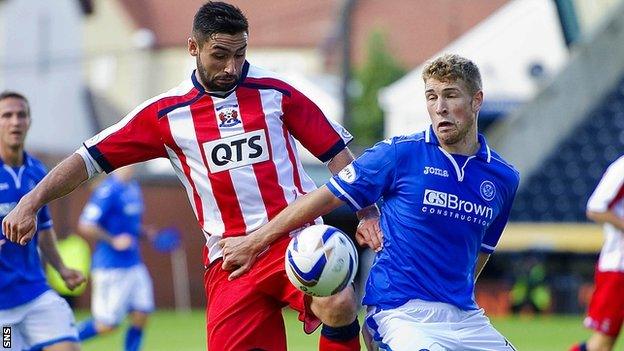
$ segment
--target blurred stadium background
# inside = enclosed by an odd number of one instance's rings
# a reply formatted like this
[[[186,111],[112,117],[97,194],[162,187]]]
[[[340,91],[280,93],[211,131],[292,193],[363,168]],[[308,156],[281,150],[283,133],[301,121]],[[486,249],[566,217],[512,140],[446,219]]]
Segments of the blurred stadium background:
[[[594,265],[602,242],[601,228],[585,220],[584,205],[606,167],[624,151],[624,0],[246,0],[230,0],[244,10],[251,24],[248,60],[282,74],[320,105],[328,116],[346,125],[356,137],[353,148],[357,153],[384,137],[420,131],[428,123],[419,70],[426,59],[444,52],[455,52],[473,59],[483,71],[485,103],[478,123],[492,145],[521,172],[522,180],[508,229],[478,284],[478,299],[500,329],[522,350],[559,350],[588,334],[580,325],[591,292]],[[33,122],[26,148],[53,166],[95,132],[114,123],[139,103],[175,85],[189,75],[195,64],[185,49],[193,15],[203,0],[0,0],[0,88],[21,91],[32,101]],[[204,346],[202,265],[199,258],[204,239],[192,215],[192,211],[167,162],[161,160],[144,164],[139,172],[147,203],[146,223],[161,227],[175,227],[183,234],[180,248],[165,254],[144,243],[143,254],[154,281],[157,306],[160,310],[147,333],[146,350],[201,350]],[[83,185],[77,192],[52,204],[57,232],[63,237],[72,233],[91,184]],[[352,232],[356,218],[344,208],[331,213],[325,221]],[[298,338],[298,324],[289,323],[290,346],[295,350],[313,350],[316,338]],[[320,185],[330,176],[325,167],[306,155],[306,168]],[[81,317],[89,307],[89,288],[72,302]],[[85,350],[109,350],[118,346],[109,338],[86,345]]]

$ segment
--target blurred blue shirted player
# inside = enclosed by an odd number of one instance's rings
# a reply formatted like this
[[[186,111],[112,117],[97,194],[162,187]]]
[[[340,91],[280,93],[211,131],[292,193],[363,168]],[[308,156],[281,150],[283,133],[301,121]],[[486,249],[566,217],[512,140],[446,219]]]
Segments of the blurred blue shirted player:
[[[387,350],[514,350],[512,345],[495,329],[475,302],[474,283],[497,244],[505,226],[519,182],[519,174],[487,145],[485,138],[477,133],[477,117],[483,101],[480,73],[475,63],[456,55],[444,55],[427,64],[423,71],[427,106],[432,124],[426,131],[383,141],[374,146],[335,176],[323,187],[301,198],[282,212],[268,224],[253,234],[265,245],[292,229],[345,203],[356,210],[382,200],[380,224],[383,235],[383,249],[377,253],[368,279],[363,303],[368,306],[366,324],[378,346]]]
[[[9,241],[0,233],[0,326],[10,327],[12,336],[10,350],[39,350],[52,347],[56,350],[66,351],[79,350],[78,337],[72,312],[68,304],[55,292],[51,290],[46,281],[38,251],[38,247],[47,260],[60,274],[68,288],[73,289],[85,280],[82,274],[75,270],[67,268],[63,263],[56,248],[56,237],[48,208],[44,206],[39,212],[37,218],[38,231],[34,239],[24,246]],[[46,175],[46,170],[42,163],[24,152],[24,141],[31,123],[30,108],[27,99],[19,93],[5,91],[0,94],[0,218],[4,218],[23,196],[35,186]]]
[[[93,319],[82,322],[79,327],[80,340],[86,340],[96,335],[114,330],[130,312],[130,326],[125,337],[125,350],[139,350],[141,345],[143,330],[149,314],[154,308],[152,284],[149,274],[141,259],[138,241],[143,232],[142,221],[144,206],[141,190],[133,175],[132,167],[126,167],[118,170],[106,179],[95,189],[80,218],[79,233],[98,240],[92,259],[92,311]]]

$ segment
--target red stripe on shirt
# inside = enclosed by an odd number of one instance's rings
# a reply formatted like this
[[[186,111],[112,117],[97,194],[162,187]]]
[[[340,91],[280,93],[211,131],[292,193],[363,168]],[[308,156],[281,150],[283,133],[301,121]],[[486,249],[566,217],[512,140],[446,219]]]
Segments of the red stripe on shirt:
[[[198,222],[203,231],[204,227],[203,205],[196,186],[191,176],[191,171],[186,157],[179,146],[175,142],[170,127],[168,118],[165,117],[160,120],[160,128],[164,143],[168,146],[175,152],[181,163],[184,174],[192,189],[193,196],[193,200],[197,214]]]
[[[222,237],[242,235],[246,233],[246,226],[229,170],[215,173],[210,172],[209,164],[204,150],[203,143],[215,140],[221,139],[214,110],[214,105],[210,96],[206,95],[192,105],[190,109],[202,159],[206,167],[213,195],[219,208],[224,225],[225,231]]]
[[[623,197],[624,199],[624,182],[620,187],[617,194],[614,199],[611,200],[608,205],[608,209],[612,209],[612,207],[616,205]]]
[[[86,141],[86,143],[93,139],[98,140],[94,146],[100,155],[96,160],[107,172],[127,165],[161,157],[167,157],[158,123],[158,112],[163,109],[189,101],[199,93],[195,88],[180,96],[168,96],[154,101],[139,110],[132,115],[133,111],[116,124],[99,133],[98,135],[107,134],[111,127],[116,130],[100,140],[96,137]]]
[[[282,100],[283,121],[288,127],[290,133],[308,150],[318,158],[322,156],[343,139],[330,123],[319,107],[315,103],[302,93],[295,88],[281,80],[273,78],[256,78],[246,77],[245,83],[260,85],[271,87],[289,95],[283,95]]]
[[[270,157],[268,161],[253,164],[252,166],[269,220],[279,213],[283,209],[288,205],[283,189],[279,183],[277,171],[275,163],[270,161],[275,157],[272,149],[268,129],[259,91],[255,89],[239,88],[236,92],[243,126],[245,132],[249,132],[257,130],[263,130],[267,139],[268,152]]]
[[[302,187],[301,178],[299,172],[298,165],[297,165],[295,153],[292,147],[291,142],[290,134],[285,124],[282,128],[286,147],[290,161],[293,166],[292,168],[293,172],[293,177],[294,183],[298,190],[300,194],[306,194]]]

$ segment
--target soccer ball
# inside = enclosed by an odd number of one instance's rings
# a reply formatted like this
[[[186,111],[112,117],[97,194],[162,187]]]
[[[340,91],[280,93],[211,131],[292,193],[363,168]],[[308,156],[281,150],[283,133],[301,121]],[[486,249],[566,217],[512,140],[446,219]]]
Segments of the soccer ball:
[[[306,228],[291,239],[285,255],[285,269],[290,282],[298,289],[311,296],[330,296],[340,291],[353,281],[358,268],[358,256],[355,246],[345,233],[336,228],[326,225],[313,225]]]

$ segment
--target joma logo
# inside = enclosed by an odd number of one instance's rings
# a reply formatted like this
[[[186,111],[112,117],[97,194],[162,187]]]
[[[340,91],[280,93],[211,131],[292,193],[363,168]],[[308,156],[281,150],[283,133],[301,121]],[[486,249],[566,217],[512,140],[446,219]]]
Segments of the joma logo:
[[[426,175],[429,174],[431,174],[443,177],[449,177],[449,174],[447,170],[444,170],[439,168],[426,166],[424,169],[423,173]]]

